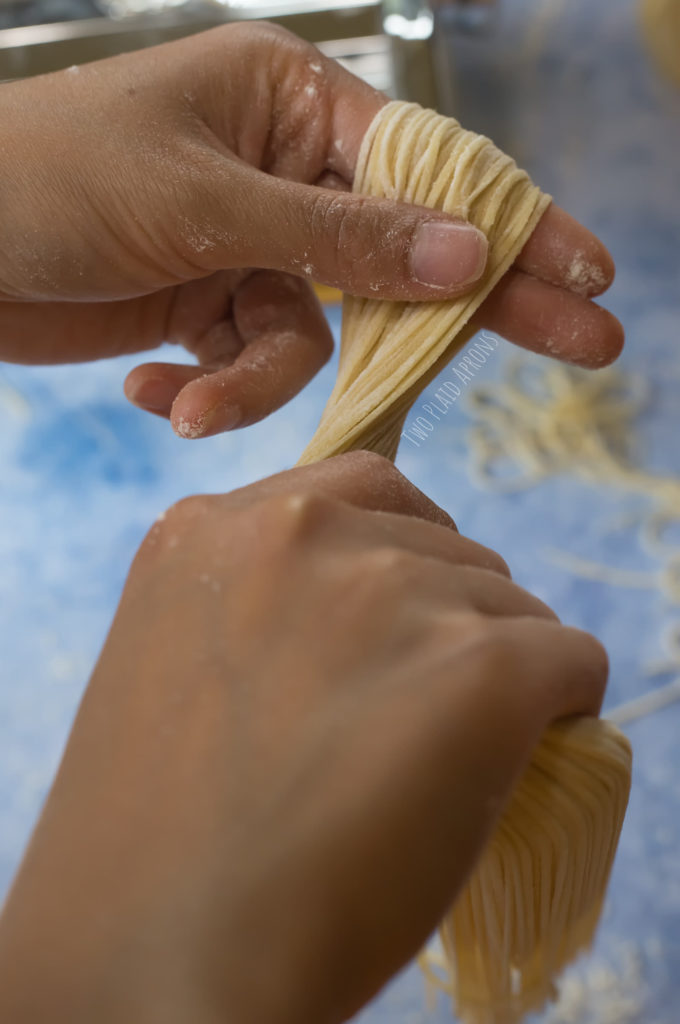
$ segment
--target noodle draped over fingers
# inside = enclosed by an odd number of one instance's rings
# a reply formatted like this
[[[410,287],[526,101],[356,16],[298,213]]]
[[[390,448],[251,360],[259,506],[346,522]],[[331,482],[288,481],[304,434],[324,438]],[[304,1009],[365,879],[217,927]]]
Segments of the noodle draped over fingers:
[[[462,217],[484,232],[489,242],[488,264],[480,284],[457,299],[440,302],[408,303],[345,296],[340,357],[337,380],[316,433],[298,463],[305,464],[353,449],[371,449],[394,460],[406,414],[418,395],[474,333],[467,325],[475,312],[515,260],[551,201],[512,160],[484,137],[463,129],[458,122],[412,104],[395,101],[382,108],[370,126],[361,146],[354,183],[354,192],[415,203]]]

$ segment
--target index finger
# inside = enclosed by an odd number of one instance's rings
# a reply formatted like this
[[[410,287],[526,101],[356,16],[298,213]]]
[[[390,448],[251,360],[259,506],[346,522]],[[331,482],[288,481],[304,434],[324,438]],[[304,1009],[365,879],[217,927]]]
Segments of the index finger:
[[[612,258],[604,244],[590,231],[553,202],[546,211],[515,263],[517,268],[537,278],[587,297],[598,295],[605,291],[613,281],[615,269]],[[372,120],[388,100],[386,96],[355,77],[334,62],[329,62],[328,72],[333,98],[333,117],[328,156],[328,170],[351,186],[362,140]]]

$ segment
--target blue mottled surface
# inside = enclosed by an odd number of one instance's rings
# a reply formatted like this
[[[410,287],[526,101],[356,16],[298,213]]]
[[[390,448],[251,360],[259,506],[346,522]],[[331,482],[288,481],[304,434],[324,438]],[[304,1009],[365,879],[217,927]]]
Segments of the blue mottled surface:
[[[311,434],[333,379],[329,366],[301,397],[263,424],[242,433],[196,443],[177,440],[164,422],[135,410],[123,401],[121,383],[133,359],[81,367],[33,369],[1,367],[0,541],[0,895],[9,882],[58,761],[72,716],[110,621],[129,562],[148,525],[171,502],[188,493],[227,490],[292,464]],[[606,302],[626,323],[628,342],[622,366],[651,379],[654,399],[639,425],[636,454],[642,464],[680,473],[680,280],[680,93],[660,81],[640,45],[632,0],[536,4],[517,0],[504,4],[497,34],[455,42],[459,115],[467,126],[488,133],[523,163],[558,202],[602,235],[614,253],[619,274]],[[400,468],[455,516],[462,531],[504,552],[518,580],[554,606],[565,621],[593,630],[604,640],[613,658],[610,706],[650,688],[643,667],[660,656],[660,634],[680,613],[653,591],[621,589],[576,579],[545,559],[548,546],[630,568],[651,566],[632,529],[611,529],[636,502],[563,476],[513,496],[489,496],[469,483],[462,454],[463,401],[456,404],[422,447],[401,450]],[[628,727],[636,755],[634,788],[604,922],[592,963],[611,968],[611,988],[619,990],[618,1010],[590,976],[577,1024],[677,1024],[680,991],[680,705]],[[444,1002],[427,1014],[420,978],[410,969],[361,1017],[364,1024],[442,1024],[452,1018]],[[500,374],[507,352],[501,347],[478,374],[484,381]],[[526,18],[530,7],[543,13],[536,21]],[[551,1023],[570,1018],[554,1013]]]

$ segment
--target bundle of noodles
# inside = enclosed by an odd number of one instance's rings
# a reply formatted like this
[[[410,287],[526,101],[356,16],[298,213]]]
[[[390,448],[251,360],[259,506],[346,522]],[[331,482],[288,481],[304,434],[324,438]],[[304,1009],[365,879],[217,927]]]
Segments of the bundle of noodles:
[[[512,1024],[552,996],[555,973],[592,940],[624,816],[630,783],[631,757],[628,741],[613,726],[593,718],[555,724],[546,731],[481,861],[441,928],[455,1004],[460,1016],[471,1024]],[[414,304],[345,297],[341,349],[337,381],[317,431],[299,462],[305,464],[356,448],[368,448],[394,458],[406,413],[418,394],[469,337],[469,319],[520,252],[549,202],[522,171],[487,139],[462,129],[458,123],[412,104],[389,103],[372,122],[360,152],[354,187],[357,192],[406,200],[464,216],[487,234],[490,246],[487,273],[476,289],[455,301]]]
[[[470,1024],[513,1024],[555,995],[552,979],[580,952],[589,947],[597,924],[627,804],[632,760],[628,742],[614,725],[587,717],[555,724],[547,731],[536,751],[471,879],[440,929],[448,963],[449,983],[460,1017]],[[420,959],[428,977],[440,984],[439,976],[429,970],[427,951]]]

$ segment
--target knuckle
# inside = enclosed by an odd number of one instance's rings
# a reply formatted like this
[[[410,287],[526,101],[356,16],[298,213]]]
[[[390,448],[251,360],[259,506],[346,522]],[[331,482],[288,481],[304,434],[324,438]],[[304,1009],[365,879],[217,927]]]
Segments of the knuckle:
[[[602,642],[590,632],[573,627],[563,626],[565,633],[571,640],[576,649],[577,645],[583,652],[587,651],[587,659],[594,676],[606,681],[609,674],[610,665],[608,652]]]
[[[249,26],[245,23],[240,23],[244,26],[244,30],[249,30],[248,34],[256,41],[267,40],[278,44],[286,42],[292,45],[300,42],[296,36],[283,26],[270,21],[258,21],[256,25]]]
[[[489,620],[483,613],[474,608],[467,606],[463,608],[457,606],[455,602],[438,608],[438,613],[431,616],[431,628],[434,635],[440,638],[448,645],[453,641],[457,650],[463,655],[468,651],[473,658],[478,657],[478,652],[488,634]]]
[[[348,465],[352,471],[361,474],[366,474],[378,481],[390,482],[403,480],[402,475],[388,458],[375,452],[363,449],[345,453],[337,457]]]
[[[320,527],[326,524],[337,513],[338,503],[325,495],[314,492],[301,491],[268,497],[261,502],[255,513],[262,531],[274,548],[288,548],[307,541]]]
[[[511,572],[503,557],[494,550],[483,545],[469,538],[459,534],[459,550],[462,564],[466,564],[466,559],[470,559],[468,565],[512,579]]]
[[[195,525],[196,521],[206,517],[214,505],[214,497],[209,495],[192,495],[183,498],[171,505],[160,522],[164,526],[179,528]]]
[[[188,537],[194,533],[198,523],[204,530],[204,522],[214,505],[215,497],[207,495],[188,496],[173,504],[157,519],[148,532],[138,552],[138,559],[142,561],[167,554],[171,550],[185,544]]]
[[[368,203],[360,197],[346,195],[336,196],[322,192],[313,199],[310,210],[310,236],[332,260],[332,265],[328,269],[328,276],[337,278],[348,291],[357,286],[362,266],[366,264],[366,257],[375,250],[373,235],[375,231],[374,219],[368,215]]]
[[[457,530],[454,523],[446,513],[435,505],[406,478],[389,458],[369,450],[358,450],[337,456],[335,460],[348,474],[352,482],[370,486],[370,507],[377,510],[397,512],[436,522],[443,526]]]
[[[511,571],[507,563],[503,557],[492,549],[486,548],[483,551],[484,562],[481,567],[510,579],[512,579]]]
[[[401,548],[388,546],[373,548],[361,558],[356,567],[360,573],[381,579],[404,583],[420,568],[421,563],[417,556]]]
[[[272,22],[258,20],[255,24],[247,21],[235,22],[216,27],[211,33],[212,40],[218,48],[225,44],[237,44],[241,46],[251,46],[257,48],[263,45],[272,44],[278,44],[294,38],[293,34],[283,27]]]

